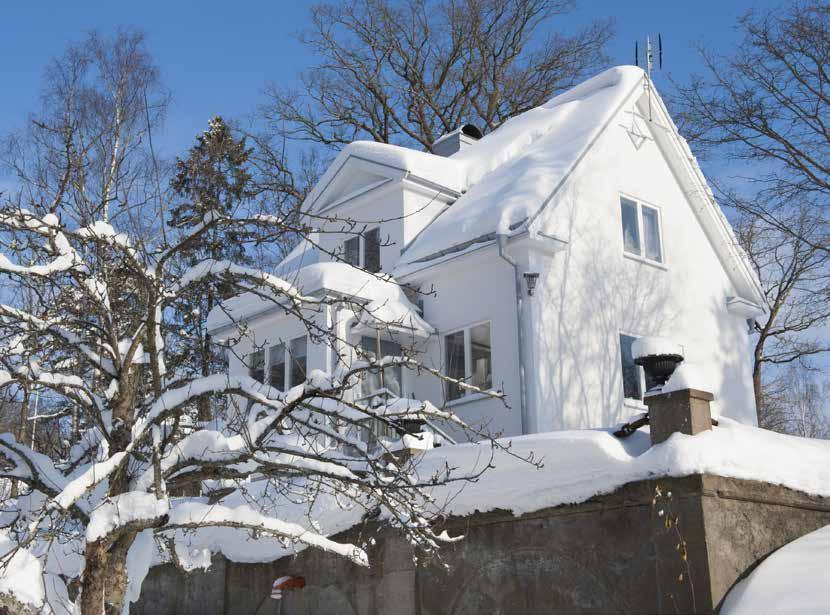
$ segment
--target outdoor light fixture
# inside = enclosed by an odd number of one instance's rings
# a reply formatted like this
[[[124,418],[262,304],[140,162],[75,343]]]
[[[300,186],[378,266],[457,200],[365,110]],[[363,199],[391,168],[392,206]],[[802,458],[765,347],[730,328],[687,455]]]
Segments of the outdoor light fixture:
[[[527,288],[528,296],[532,296],[534,292],[539,275],[539,273],[535,272],[524,272],[523,275]]]

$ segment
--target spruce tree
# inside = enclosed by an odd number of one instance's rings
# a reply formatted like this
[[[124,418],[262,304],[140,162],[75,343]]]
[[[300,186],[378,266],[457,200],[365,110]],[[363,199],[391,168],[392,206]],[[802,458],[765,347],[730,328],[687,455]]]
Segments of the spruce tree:
[[[250,151],[243,138],[235,138],[231,129],[222,118],[217,116],[210,120],[208,130],[199,136],[185,159],[177,158],[171,187],[180,201],[171,211],[170,226],[185,232],[212,214],[231,217],[239,214],[240,209],[246,207],[251,197],[251,176],[248,170]],[[232,294],[231,288],[212,280],[196,287],[186,296],[180,297],[177,306],[181,328],[178,332],[180,353],[176,356],[178,369],[202,375],[206,375],[223,368],[223,357],[213,345],[206,328],[207,315],[214,306]],[[252,259],[245,249],[245,242],[238,229],[216,226],[191,241],[182,252],[183,266],[191,266],[205,259],[229,260],[239,264],[250,264]],[[211,416],[208,398],[200,398],[197,403],[199,421],[210,420]]]

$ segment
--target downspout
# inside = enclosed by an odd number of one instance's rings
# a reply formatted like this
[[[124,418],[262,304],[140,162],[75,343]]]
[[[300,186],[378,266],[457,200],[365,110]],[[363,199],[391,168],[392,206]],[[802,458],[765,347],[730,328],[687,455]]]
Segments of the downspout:
[[[524,360],[524,333],[522,325],[523,304],[524,304],[522,291],[521,274],[518,263],[507,252],[507,234],[497,234],[499,256],[513,267],[514,273],[516,305],[516,316],[517,338],[519,361],[520,389],[520,406],[521,428],[523,435],[528,433],[527,399],[526,386],[526,378]]]

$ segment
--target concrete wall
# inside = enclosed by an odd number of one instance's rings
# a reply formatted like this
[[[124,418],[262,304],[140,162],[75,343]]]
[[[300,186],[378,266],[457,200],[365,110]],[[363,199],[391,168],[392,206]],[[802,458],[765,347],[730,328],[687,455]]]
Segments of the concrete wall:
[[[232,564],[219,557],[209,572],[182,575],[170,566],[155,568],[142,586],[142,601],[132,608],[133,615],[247,614],[278,612],[282,615],[445,615],[583,613],[707,613],[716,611],[728,590],[773,550],[830,522],[830,501],[767,484],[705,476],[630,483],[614,493],[578,505],[557,507],[518,517],[499,511],[446,522],[450,535],[465,534],[464,540],[444,548],[436,558],[416,563],[407,542],[391,531],[368,524],[338,536],[343,540],[356,540],[369,534],[377,540],[370,554],[372,567],[366,570],[339,558],[312,549],[270,564]],[[288,593],[279,607],[267,597],[272,580],[283,575],[304,575],[308,586]]]

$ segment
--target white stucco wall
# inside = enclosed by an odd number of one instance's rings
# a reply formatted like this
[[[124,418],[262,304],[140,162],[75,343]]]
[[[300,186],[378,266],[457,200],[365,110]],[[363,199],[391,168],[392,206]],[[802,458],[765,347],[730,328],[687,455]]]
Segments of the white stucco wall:
[[[551,259],[529,254],[529,268],[540,273],[539,289],[528,305],[526,361],[535,368],[529,370],[529,405],[536,410],[535,431],[610,426],[641,410],[635,405],[623,404],[619,334],[667,336],[684,347],[687,360],[700,367],[715,396],[713,411],[752,425],[756,422],[750,375],[747,323],[726,311],[726,298],[737,294],[678,183],[653,140],[646,140],[637,150],[626,131],[631,116],[623,113],[597,142],[561,190],[559,197],[537,221],[537,229],[569,241],[567,249]],[[624,254],[620,207],[620,195],[633,197],[661,209],[664,267],[635,260]]]
[[[416,398],[429,400],[440,407],[446,405],[462,419],[475,426],[508,436],[521,434],[520,392],[513,269],[490,247],[460,256],[407,278],[407,282],[419,284],[424,291],[434,290],[434,295],[423,296],[425,318],[439,333],[431,339],[421,360],[428,366],[444,370],[444,335],[483,322],[490,322],[493,386],[505,392],[507,405],[501,401],[477,396],[469,396],[446,404],[443,381],[431,375],[421,375],[416,381],[414,391]]]
[[[637,149],[628,133],[632,117],[624,110],[594,145],[531,229],[567,241],[565,249],[555,254],[526,248],[531,243],[515,237],[508,247],[526,270],[541,273],[534,297],[524,297],[524,360],[527,376],[528,432],[613,426],[646,408],[623,400],[619,334],[667,336],[684,347],[687,360],[697,365],[715,394],[714,411],[751,425],[756,421],[750,374],[749,336],[745,320],[726,311],[726,297],[738,295],[681,188],[654,140],[647,139]],[[461,418],[477,426],[508,436],[522,433],[521,404],[514,273],[492,243],[408,275],[402,281],[435,293],[423,295],[424,317],[439,333],[423,345],[421,359],[427,366],[444,369],[443,335],[487,320],[491,325],[493,385],[504,390],[509,408],[499,401],[471,397],[448,404]],[[384,242],[381,255],[383,269],[390,272],[402,249],[445,206],[443,197],[403,179],[358,197],[331,214],[366,222],[369,229],[380,219]],[[664,264],[660,266],[630,258],[623,251],[620,205],[621,194],[645,202],[661,211]],[[293,317],[270,315],[251,323],[256,344],[274,344],[305,334],[302,325]],[[445,406],[444,385],[430,374],[404,374],[404,394]],[[330,369],[335,353],[324,345],[309,345],[308,369]],[[244,340],[231,360],[232,369],[244,369],[240,362],[254,342]],[[336,250],[344,236],[322,234],[323,249]],[[336,314],[320,314],[320,326],[336,326]]]

